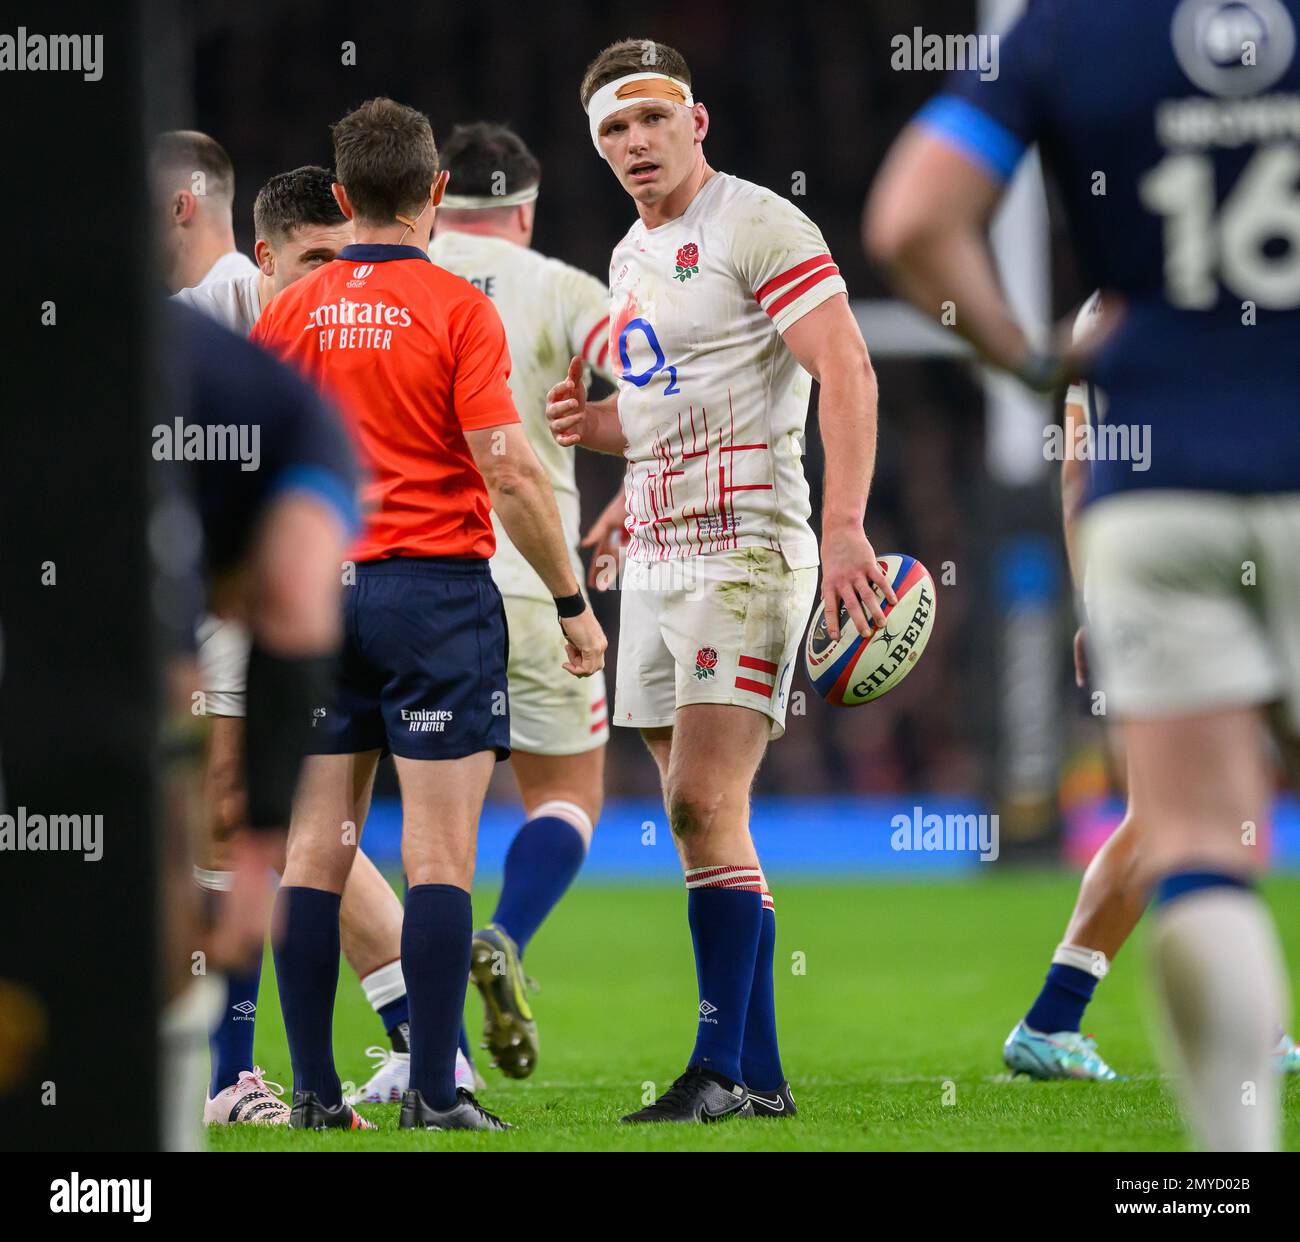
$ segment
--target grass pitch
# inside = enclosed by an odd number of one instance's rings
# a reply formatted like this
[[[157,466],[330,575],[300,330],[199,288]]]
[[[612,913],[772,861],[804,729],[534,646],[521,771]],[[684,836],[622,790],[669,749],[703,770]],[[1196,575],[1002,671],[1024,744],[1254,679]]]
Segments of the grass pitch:
[[[684,1066],[694,1038],[696,994],[681,887],[616,886],[580,880],[530,946],[525,966],[542,987],[533,1000],[542,1042],[538,1070],[525,1082],[508,1082],[478,1058],[489,1085],[481,1100],[517,1128],[503,1135],[398,1132],[396,1105],[364,1107],[379,1132],[308,1134],[245,1125],[209,1131],[213,1150],[1008,1150],[1099,1151],[1183,1150],[1188,1147],[1177,1108],[1154,1053],[1141,927],[1102,985],[1084,1020],[1108,1061],[1130,1080],[1114,1084],[1012,1082],[1000,1063],[1000,1044],[1036,994],[1077,892],[1077,878],[1063,873],[980,875],[971,880],[923,883],[785,883],[773,875],[778,920],[777,995],[783,1058],[801,1112],[795,1119],[739,1121],[700,1127],[623,1127],[617,1119],[669,1084]],[[365,1047],[387,1041],[347,965],[341,967],[334,1042],[340,1075],[360,1083],[369,1076]],[[257,1059],[269,1078],[291,1088],[291,1073],[269,955],[258,1014]],[[1279,877],[1265,887],[1294,972],[1300,963],[1300,877]],[[1300,1151],[1300,1077],[1286,1083],[1286,1147]],[[481,1013],[476,991],[470,990],[466,1017],[476,1046]],[[475,896],[476,920],[489,916],[496,893],[486,888]]]

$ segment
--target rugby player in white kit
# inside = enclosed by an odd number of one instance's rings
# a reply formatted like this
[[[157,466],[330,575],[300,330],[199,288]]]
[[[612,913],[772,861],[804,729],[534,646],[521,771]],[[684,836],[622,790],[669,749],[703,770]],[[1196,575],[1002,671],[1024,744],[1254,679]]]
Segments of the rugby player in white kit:
[[[827,459],[821,537],[822,593],[836,638],[843,615],[866,633],[869,616],[884,622],[873,583],[894,600],[862,525],[875,454],[877,391],[868,353],[848,304],[845,285],[815,224],[780,194],[711,168],[702,151],[710,116],[692,95],[689,69],[679,52],[645,39],[607,47],[589,67],[580,91],[593,143],[636,203],[639,218],[614,251],[610,271],[610,353],[620,384],[606,401],[587,402],[579,358],[551,393],[547,413],[558,442],[626,456],[629,553],[624,579],[613,721],[640,730],[660,770],[668,816],[685,874],[699,991],[697,1039],[685,1072],[653,1103],[623,1120],[701,1122],[733,1116],[786,1116],[795,1110],[777,1048],[772,971],[776,927],[772,903],[749,830],[749,790],[769,739],[782,735],[794,661],[816,595],[819,551],[801,459],[811,377],[820,381],[820,425]]]
[[[236,248],[232,216],[235,187],[234,169],[228,153],[213,137],[199,131],[179,130],[159,134],[151,145],[149,168],[160,276],[170,293],[255,274],[255,265]]]
[[[603,672],[581,679],[553,675],[564,659],[565,636],[556,622],[554,599],[540,577],[515,547],[494,511],[497,546],[490,570],[504,601],[510,638],[508,673],[512,764],[526,815],[506,854],[500,897],[490,922],[474,934],[471,976],[485,1003],[484,1042],[504,1075],[523,1079],[537,1067],[538,1037],[521,962],[528,943],[581,869],[603,801],[604,748],[608,737],[608,707]],[[504,323],[511,359],[510,389],[527,437],[552,484],[577,581],[584,577],[577,553],[580,511],[573,450],[555,443],[545,420],[546,392],[564,372],[570,353],[609,380],[608,292],[595,277],[530,248],[541,168],[521,138],[506,127],[481,122],[457,127],[442,148],[443,167],[451,174],[428,253],[435,263],[469,281],[491,298]]]

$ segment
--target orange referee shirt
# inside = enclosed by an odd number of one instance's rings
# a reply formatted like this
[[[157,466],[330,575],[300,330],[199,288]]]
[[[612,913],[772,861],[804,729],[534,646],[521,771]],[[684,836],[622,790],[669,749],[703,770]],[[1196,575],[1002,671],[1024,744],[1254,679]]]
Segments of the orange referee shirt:
[[[504,327],[489,299],[466,281],[437,266],[416,246],[350,245],[333,260],[278,294],[263,312],[249,337],[298,369],[335,401],[343,414],[369,478],[363,490],[364,530],[348,556],[358,561],[400,556],[489,557],[496,551],[487,489],[470,453],[464,432],[520,421],[507,384],[510,362]]]

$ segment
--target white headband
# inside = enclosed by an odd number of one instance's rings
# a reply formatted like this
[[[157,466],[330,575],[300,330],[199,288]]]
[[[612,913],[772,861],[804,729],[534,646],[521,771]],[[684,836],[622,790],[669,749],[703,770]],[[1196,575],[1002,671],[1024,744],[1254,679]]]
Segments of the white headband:
[[[479,209],[514,206],[534,201],[538,196],[540,182],[506,195],[468,195],[444,194],[440,207],[456,210]]]
[[[623,76],[600,87],[592,96],[587,106],[591,138],[596,148],[600,152],[599,134],[600,126],[609,116],[635,103],[647,100],[655,100],[692,107],[694,102],[689,84],[679,79],[651,70]]]

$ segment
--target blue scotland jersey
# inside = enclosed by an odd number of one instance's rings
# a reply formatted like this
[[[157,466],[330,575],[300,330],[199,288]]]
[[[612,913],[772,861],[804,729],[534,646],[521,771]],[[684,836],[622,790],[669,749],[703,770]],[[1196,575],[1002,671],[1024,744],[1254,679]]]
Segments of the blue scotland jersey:
[[[1297,55],[1300,0],[1032,0],[1024,17],[1001,41],[999,76],[982,82],[977,70],[955,75],[917,119],[1000,181],[1009,179],[1027,148],[1035,142],[1062,195],[1070,231],[1087,279],[1122,298],[1128,313],[1087,376],[1110,396],[1106,422],[1150,428],[1150,469],[1135,472],[1125,460],[1094,463],[1092,499],[1136,488],[1187,488],[1241,493],[1300,491],[1300,60]]]

